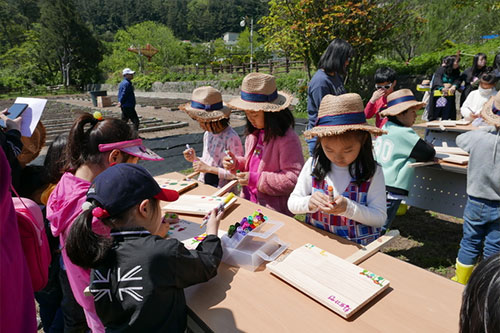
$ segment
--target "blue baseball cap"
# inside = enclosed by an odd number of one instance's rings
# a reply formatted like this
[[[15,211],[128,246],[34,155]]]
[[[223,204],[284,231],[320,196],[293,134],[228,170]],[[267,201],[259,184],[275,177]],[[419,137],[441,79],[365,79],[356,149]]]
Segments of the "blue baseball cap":
[[[178,199],[179,195],[177,191],[162,189],[146,169],[136,164],[120,163],[109,168],[98,175],[94,180],[87,193],[87,200],[93,199],[100,203],[110,216],[114,216],[123,212],[146,199],[154,198],[164,201],[174,201]]]

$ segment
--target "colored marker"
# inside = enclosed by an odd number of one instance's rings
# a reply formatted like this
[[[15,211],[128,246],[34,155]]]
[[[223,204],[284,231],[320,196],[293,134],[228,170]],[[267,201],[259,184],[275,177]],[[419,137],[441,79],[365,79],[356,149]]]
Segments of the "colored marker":
[[[226,196],[226,197],[220,204],[217,208],[216,207],[217,212],[222,211],[224,211],[225,207],[226,204],[235,196],[234,193],[231,193]],[[203,228],[207,223],[209,219],[211,213],[210,213],[206,215],[201,225],[200,224],[200,228]]]
[[[328,186],[328,194],[330,203],[333,203],[334,201],[334,197],[333,188],[332,186]]]

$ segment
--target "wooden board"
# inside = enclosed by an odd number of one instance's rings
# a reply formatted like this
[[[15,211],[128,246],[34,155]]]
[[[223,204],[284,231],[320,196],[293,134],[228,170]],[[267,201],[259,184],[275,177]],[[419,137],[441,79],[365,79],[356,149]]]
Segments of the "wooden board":
[[[178,200],[170,203],[162,207],[164,211],[182,214],[201,215],[203,216],[207,214],[222,203],[225,197],[214,196],[196,195],[190,195],[186,194],[181,196],[180,196]],[[227,209],[236,202],[237,198],[236,196],[226,204],[225,208]]]
[[[194,180],[179,180],[167,178],[155,178],[155,179],[160,186],[160,187],[165,189],[174,190],[181,194],[197,186],[199,184]]]
[[[462,149],[458,147],[448,147],[434,146],[436,153],[442,153],[446,154],[459,155],[468,156],[469,154],[465,151]]]
[[[345,260],[323,250],[311,244],[307,244],[291,252],[287,257],[267,264],[267,268],[275,275],[344,318],[348,318],[374,298],[389,287],[389,281]]]
[[[192,250],[196,249],[200,242],[207,236],[205,232],[205,228],[200,228],[200,224],[182,219],[178,223],[172,224],[170,226],[167,237],[177,239],[183,243],[187,249]],[[220,230],[218,232],[218,236],[221,237],[227,232]]]
[[[448,127],[465,126],[470,124],[472,122],[463,119],[461,120],[448,120],[436,121],[428,122],[426,123],[427,127],[439,127],[443,126],[444,127]]]
[[[441,153],[437,153],[435,157],[443,161],[455,164],[464,165],[468,164],[469,158],[469,156],[456,155],[452,154]]]

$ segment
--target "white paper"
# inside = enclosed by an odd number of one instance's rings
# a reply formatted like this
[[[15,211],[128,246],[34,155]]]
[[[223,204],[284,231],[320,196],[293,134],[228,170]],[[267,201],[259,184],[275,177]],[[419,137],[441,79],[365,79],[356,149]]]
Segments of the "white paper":
[[[14,103],[21,103],[28,104],[28,108],[24,111],[22,115],[21,130],[21,135],[27,137],[31,137],[40,119],[48,99],[30,98],[18,97]]]

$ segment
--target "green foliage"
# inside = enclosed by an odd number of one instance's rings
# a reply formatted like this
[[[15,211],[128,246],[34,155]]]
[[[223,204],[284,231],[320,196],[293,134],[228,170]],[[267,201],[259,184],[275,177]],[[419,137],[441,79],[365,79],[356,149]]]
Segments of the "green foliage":
[[[130,26],[127,30],[119,30],[116,34],[113,42],[108,45],[111,51],[111,53],[105,57],[101,65],[103,69],[109,72],[113,72],[128,67],[138,71],[148,71],[161,72],[167,67],[179,64],[183,62],[186,56],[185,49],[180,41],[175,38],[171,30],[165,25],[149,21]],[[127,50],[132,46],[136,48],[144,48],[147,44],[151,44],[154,48],[158,49],[158,53],[151,58],[151,62],[147,62],[147,58]]]

